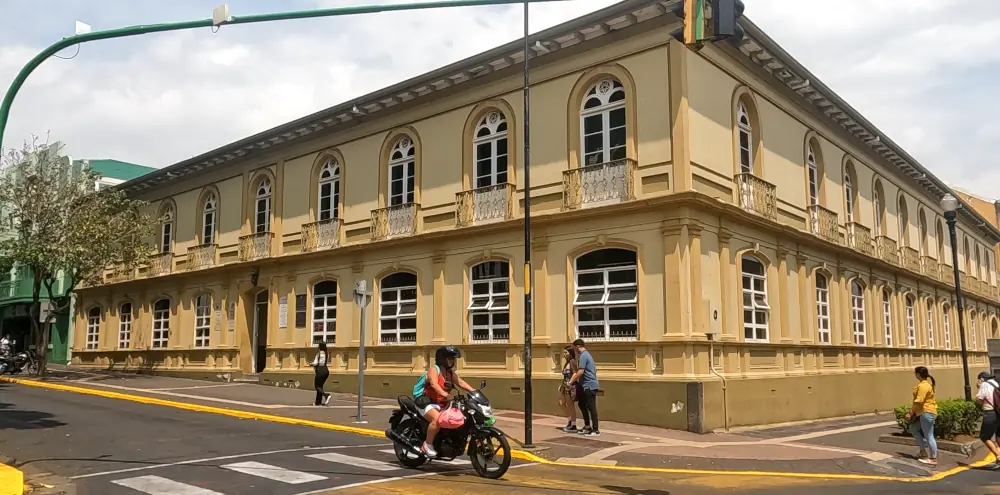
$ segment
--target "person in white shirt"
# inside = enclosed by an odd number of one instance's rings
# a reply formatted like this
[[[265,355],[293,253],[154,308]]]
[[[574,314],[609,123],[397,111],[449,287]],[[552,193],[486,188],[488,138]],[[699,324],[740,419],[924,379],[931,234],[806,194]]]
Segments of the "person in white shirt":
[[[1000,450],[995,440],[1000,424],[1000,418],[998,418],[998,408],[1000,408],[1000,404],[995,403],[996,392],[1000,387],[1000,383],[988,372],[984,371],[978,375],[979,387],[975,400],[983,408],[983,420],[980,433],[980,438],[997,460],[991,467],[994,469],[1000,468]]]
[[[315,370],[315,384],[316,396],[314,405],[319,406],[328,404],[332,394],[324,392],[324,387],[325,383],[329,377],[327,344],[321,341],[318,345],[318,351],[311,365]]]
[[[9,355],[11,351],[12,342],[8,333],[1,338],[0,339],[0,356]]]

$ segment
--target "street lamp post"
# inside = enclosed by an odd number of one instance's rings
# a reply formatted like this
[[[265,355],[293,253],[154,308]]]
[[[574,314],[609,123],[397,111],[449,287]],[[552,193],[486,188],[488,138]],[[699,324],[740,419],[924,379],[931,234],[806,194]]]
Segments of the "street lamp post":
[[[940,203],[948,226],[950,238],[953,266],[953,274],[955,287],[956,305],[960,335],[960,341],[963,371],[965,400],[970,402],[972,399],[968,363],[968,358],[964,318],[964,304],[959,269],[958,245],[956,231],[956,224],[957,212],[960,206],[958,199],[949,193],[944,196]]]
[[[524,447],[533,448],[533,408],[532,363],[533,305],[531,290],[533,286],[533,277],[531,243],[531,191],[530,168],[530,91],[529,68],[529,2],[525,0],[523,18],[523,54],[524,58],[523,73],[523,98],[524,102],[523,129],[524,211],[524,315],[524,414],[525,420]]]

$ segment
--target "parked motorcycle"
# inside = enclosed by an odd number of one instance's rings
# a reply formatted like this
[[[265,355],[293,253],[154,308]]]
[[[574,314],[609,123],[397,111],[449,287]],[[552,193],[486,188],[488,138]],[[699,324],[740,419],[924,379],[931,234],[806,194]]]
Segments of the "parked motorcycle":
[[[512,453],[506,434],[494,426],[495,420],[489,401],[479,389],[464,395],[457,394],[452,404],[464,414],[465,422],[461,427],[454,429],[441,429],[435,439],[433,447],[439,455],[431,460],[421,450],[429,422],[421,415],[413,399],[408,396],[399,396],[398,401],[400,408],[392,412],[389,429],[385,431],[385,436],[393,442],[395,454],[400,463],[409,468],[415,468],[433,460],[450,461],[467,453],[475,471],[479,476],[490,479],[500,479],[511,465]],[[480,390],[486,387],[485,379],[481,384]],[[496,469],[489,469],[488,464],[494,464]]]
[[[15,354],[0,357],[0,375],[7,373],[14,375],[19,374],[23,371],[27,371],[28,375],[37,375],[38,371],[38,362],[32,351],[22,351]]]

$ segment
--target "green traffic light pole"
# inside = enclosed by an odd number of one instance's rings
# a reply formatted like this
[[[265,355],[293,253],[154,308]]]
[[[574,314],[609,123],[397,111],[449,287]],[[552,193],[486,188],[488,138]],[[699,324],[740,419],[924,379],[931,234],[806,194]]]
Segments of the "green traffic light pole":
[[[33,58],[22,68],[11,84],[0,106],[0,152],[3,148],[3,138],[12,102],[27,78],[40,64],[63,49],[86,42],[141,35],[151,33],[210,27],[217,26],[211,18],[201,20],[133,26],[74,35],[63,39],[51,45]],[[234,16],[219,25],[260,23],[264,22],[377,13],[386,12],[434,9],[441,8],[564,1],[565,0],[444,0],[424,3],[407,3],[383,5],[368,5],[323,9],[238,16]]]

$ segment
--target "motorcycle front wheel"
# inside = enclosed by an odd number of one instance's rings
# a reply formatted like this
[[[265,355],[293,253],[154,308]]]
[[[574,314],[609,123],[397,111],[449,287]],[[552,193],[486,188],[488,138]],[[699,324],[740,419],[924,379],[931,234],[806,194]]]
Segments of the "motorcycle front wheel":
[[[499,479],[507,472],[512,461],[512,452],[507,438],[495,429],[490,431],[471,444],[469,454],[472,465],[477,475],[489,479]]]

